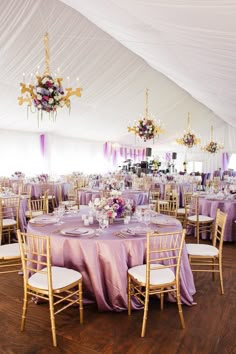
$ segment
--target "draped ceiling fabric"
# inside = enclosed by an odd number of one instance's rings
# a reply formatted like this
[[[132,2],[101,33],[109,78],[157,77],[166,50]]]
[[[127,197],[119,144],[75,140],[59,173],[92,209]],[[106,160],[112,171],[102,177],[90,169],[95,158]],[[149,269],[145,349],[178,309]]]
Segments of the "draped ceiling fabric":
[[[210,135],[210,126],[213,125],[215,139],[224,142],[226,151],[235,153],[236,123],[236,50],[236,2],[221,0],[164,0],[62,0],[0,0],[0,47],[1,51],[0,66],[0,129],[25,131],[41,134],[45,133],[54,135],[101,142],[111,141],[123,144],[135,145],[135,139],[127,130],[128,123],[138,118],[145,110],[145,87],[150,88],[149,109],[155,116],[163,121],[166,133],[160,136],[154,145],[161,149],[171,151],[183,151],[183,147],[176,145],[175,140],[186,127],[187,112],[191,113],[191,127],[201,135],[203,142],[208,142]],[[64,81],[64,87],[75,86],[77,76],[83,89],[81,98],[72,98],[72,107],[70,115],[65,108],[58,112],[56,123],[49,122],[46,118],[38,127],[36,116],[31,114],[27,121],[26,106],[18,106],[19,84],[22,80],[22,74],[26,73],[26,83],[31,81],[30,73],[36,73],[38,65],[41,75],[44,71],[44,57],[43,36],[47,30],[49,34],[52,75],[59,68]]]

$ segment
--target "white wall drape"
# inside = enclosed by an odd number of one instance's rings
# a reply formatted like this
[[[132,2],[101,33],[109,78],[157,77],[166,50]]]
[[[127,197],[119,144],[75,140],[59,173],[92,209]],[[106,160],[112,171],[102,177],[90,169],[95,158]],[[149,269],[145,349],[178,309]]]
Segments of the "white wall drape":
[[[33,176],[42,173],[47,173],[54,175],[68,174],[75,171],[82,172],[86,174],[93,173],[103,173],[116,170],[122,163],[125,159],[125,157],[118,156],[116,165],[112,158],[108,159],[104,157],[104,142],[92,141],[75,138],[65,137],[47,133],[45,136],[45,149],[43,155],[40,143],[40,134],[14,131],[0,130],[0,176],[10,176],[16,171],[20,171],[24,173],[28,176]],[[203,172],[212,172],[222,166],[222,153],[214,154],[211,155],[198,149],[188,149],[184,148],[177,152],[177,160],[173,162],[178,171],[183,170],[183,162],[196,161],[202,162],[202,168]],[[162,162],[161,169],[165,169],[167,166],[166,154],[171,155],[174,150],[166,150],[159,146],[152,147],[152,155],[149,160],[158,157],[160,162]],[[233,154],[229,153],[229,157]]]

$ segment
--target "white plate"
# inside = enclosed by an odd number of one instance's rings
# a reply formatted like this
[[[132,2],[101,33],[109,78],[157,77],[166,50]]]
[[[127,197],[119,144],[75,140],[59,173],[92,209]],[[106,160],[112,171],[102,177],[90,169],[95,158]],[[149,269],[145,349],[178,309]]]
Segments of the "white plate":
[[[53,224],[59,221],[55,218],[50,217],[46,218],[46,217],[44,218],[34,218],[30,220],[30,223],[35,224],[45,224],[45,225],[49,224]]]
[[[150,221],[154,224],[162,226],[174,226],[178,224],[175,220],[168,219],[162,218],[152,218],[152,221]]]
[[[72,228],[64,229],[60,231],[61,234],[67,236],[90,236],[94,234],[95,232],[95,230],[90,228],[80,227],[76,228]]]

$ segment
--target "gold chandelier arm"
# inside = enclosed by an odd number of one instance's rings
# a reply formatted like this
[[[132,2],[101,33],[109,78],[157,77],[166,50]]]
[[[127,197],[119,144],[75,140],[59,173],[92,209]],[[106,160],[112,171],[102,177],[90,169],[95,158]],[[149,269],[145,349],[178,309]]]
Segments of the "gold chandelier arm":
[[[49,61],[50,63],[49,45],[49,40],[48,33],[45,33],[44,39],[45,55],[45,71],[44,75],[50,75],[50,66]]]
[[[24,103],[28,103],[28,106],[31,106],[32,102],[31,98],[29,96],[25,97],[20,96],[19,98],[18,96],[18,104],[21,105]]]

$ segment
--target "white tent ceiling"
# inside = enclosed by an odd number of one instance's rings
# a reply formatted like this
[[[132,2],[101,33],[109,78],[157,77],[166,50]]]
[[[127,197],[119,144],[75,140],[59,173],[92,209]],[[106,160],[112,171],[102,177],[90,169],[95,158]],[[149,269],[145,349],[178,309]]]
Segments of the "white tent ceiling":
[[[145,105],[144,93],[147,86],[150,90],[150,98],[149,107],[156,117],[161,119],[165,126],[166,134],[160,137],[159,142],[172,144],[177,136],[186,126],[187,111],[191,112],[191,124],[194,130],[208,136],[211,124],[220,138],[224,140],[224,132],[229,131],[226,122],[236,128],[236,102],[235,98],[236,88],[236,42],[235,31],[236,5],[233,1],[219,0],[212,1],[166,0],[85,0],[0,0],[0,26],[1,30],[0,45],[1,52],[0,71],[0,129],[8,129],[45,132],[94,140],[107,141],[116,141],[133,144],[134,140],[127,132],[128,122],[138,118],[140,113],[144,113]],[[30,80],[30,74],[36,72],[39,65],[42,74],[44,70],[44,57],[43,36],[47,30],[50,37],[51,69],[52,75],[59,67],[64,80],[64,86],[68,86],[66,77],[70,75],[69,84],[75,86],[77,76],[83,89],[83,95],[79,100],[72,98],[72,111],[70,115],[63,108],[58,115],[56,123],[48,122],[46,118],[38,128],[36,117],[32,114],[27,121],[26,114],[26,107],[18,106],[19,86],[24,71],[26,80]]]

